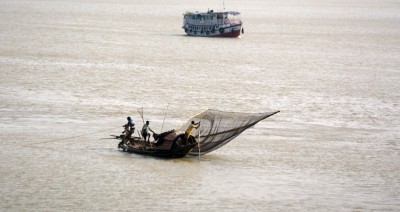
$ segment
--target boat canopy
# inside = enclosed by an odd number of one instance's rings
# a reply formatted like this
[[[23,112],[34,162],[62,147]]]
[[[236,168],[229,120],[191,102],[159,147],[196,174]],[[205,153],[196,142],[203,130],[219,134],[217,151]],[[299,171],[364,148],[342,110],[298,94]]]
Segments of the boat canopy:
[[[199,11],[193,12],[187,12],[182,15],[186,16],[199,15],[203,16],[204,14],[204,16],[208,15],[223,14],[236,15],[240,15],[240,12],[234,11],[230,11],[216,12],[212,11],[214,10],[210,10],[207,12],[197,12]]]
[[[226,13],[233,15],[240,15],[240,12],[233,11],[229,11]]]
[[[269,117],[279,112],[253,113],[229,112],[220,111],[211,109],[209,109],[194,116],[188,120],[177,129],[179,131],[184,131],[188,128],[191,123],[191,121],[200,122],[200,127],[196,129],[193,129],[192,134],[199,141],[200,151],[197,145],[188,155],[203,155],[215,150],[223,146],[232,140],[243,132],[247,129],[255,125],[260,121]]]

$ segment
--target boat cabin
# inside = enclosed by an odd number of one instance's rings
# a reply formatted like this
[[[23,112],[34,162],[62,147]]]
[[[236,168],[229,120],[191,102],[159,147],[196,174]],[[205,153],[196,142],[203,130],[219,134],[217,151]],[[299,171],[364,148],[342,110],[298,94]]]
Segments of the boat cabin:
[[[188,12],[184,14],[184,21],[183,25],[185,26],[190,25],[208,25],[212,26],[219,25],[220,27],[224,27],[226,25],[232,25],[241,24],[241,20],[240,13],[238,12],[233,11],[219,12],[214,12],[213,10],[209,10],[207,13],[195,12]]]

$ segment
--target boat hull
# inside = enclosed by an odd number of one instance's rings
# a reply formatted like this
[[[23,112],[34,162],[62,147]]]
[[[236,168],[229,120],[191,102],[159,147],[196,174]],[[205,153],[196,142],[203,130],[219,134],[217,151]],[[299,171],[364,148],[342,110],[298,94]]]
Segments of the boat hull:
[[[159,157],[166,158],[179,158],[184,157],[198,144],[193,136],[186,138],[185,139],[184,134],[173,131],[169,131],[158,135],[156,143],[145,142],[142,138],[136,137],[126,140],[124,135],[119,136],[122,141],[118,144],[118,148],[129,153],[133,153],[142,155]]]
[[[140,148],[136,148],[131,146],[126,146],[125,148],[121,148],[125,151],[129,153],[133,153],[141,155],[152,156],[164,158],[181,158],[186,156],[195,146],[195,144],[191,144],[193,145],[182,146],[184,147],[176,146],[169,150],[151,149]]]
[[[241,36],[242,26],[241,24],[238,25],[221,28],[214,29],[216,28],[214,27],[209,30],[196,30],[184,27],[185,33],[190,36],[203,37],[231,37],[233,38]]]

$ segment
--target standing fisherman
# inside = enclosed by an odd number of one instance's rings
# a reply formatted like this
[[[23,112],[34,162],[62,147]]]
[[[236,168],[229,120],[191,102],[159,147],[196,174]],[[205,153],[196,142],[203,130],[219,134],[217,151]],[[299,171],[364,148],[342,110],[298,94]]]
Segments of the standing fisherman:
[[[143,127],[141,132],[145,142],[148,141],[148,143],[150,139],[150,135],[148,131],[151,131],[153,134],[154,132],[149,126],[149,121],[146,121],[146,123]]]

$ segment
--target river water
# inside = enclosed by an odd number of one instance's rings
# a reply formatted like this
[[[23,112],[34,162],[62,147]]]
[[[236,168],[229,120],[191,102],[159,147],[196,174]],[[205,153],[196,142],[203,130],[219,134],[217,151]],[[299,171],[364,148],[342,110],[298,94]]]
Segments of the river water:
[[[188,10],[220,10],[223,6],[221,1],[101,0],[51,1],[29,0],[1,0],[0,8],[0,211],[282,211],[341,211],[400,210],[400,2],[395,0],[346,0],[230,1],[225,1],[225,8],[242,12],[245,34],[236,39],[186,37],[182,28],[182,14]],[[121,132],[127,116],[132,116],[140,129],[142,122],[137,109],[143,107],[145,119],[155,131],[174,129],[187,118],[207,108],[243,112],[263,112],[280,110],[281,112],[259,123],[222,148],[205,156],[168,160],[129,154],[117,150],[117,140],[104,139]]]

